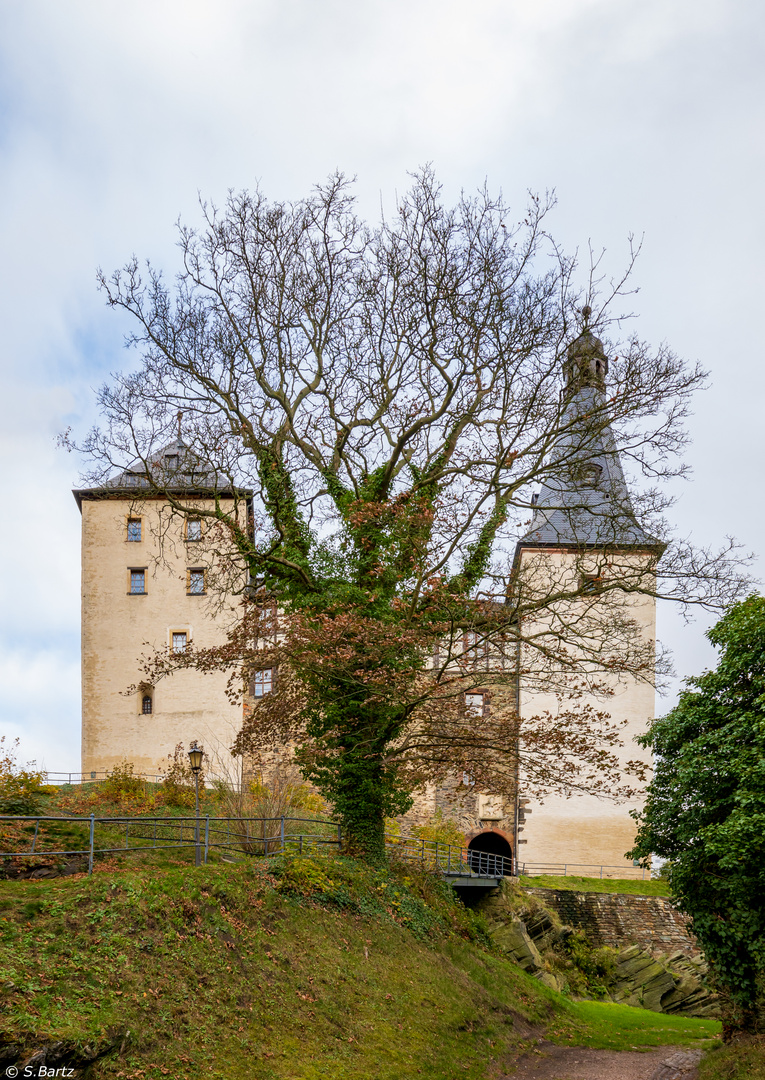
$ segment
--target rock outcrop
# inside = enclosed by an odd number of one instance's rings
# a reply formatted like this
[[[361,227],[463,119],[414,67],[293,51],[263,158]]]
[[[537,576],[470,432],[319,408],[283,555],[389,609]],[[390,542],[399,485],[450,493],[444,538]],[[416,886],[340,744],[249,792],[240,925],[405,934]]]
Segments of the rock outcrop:
[[[611,1000],[653,1011],[714,1018],[717,1014],[716,996],[705,986],[706,964],[695,943],[693,950],[662,953],[646,948],[640,943],[627,944],[617,950],[605,945],[608,962],[608,975],[604,977],[602,989]],[[582,926],[575,928],[562,922],[556,909],[545,904],[541,889],[525,890],[505,881],[502,887],[484,898],[479,906],[490,922],[492,939],[496,946],[529,974],[555,989],[563,989],[562,960],[567,954],[566,940],[578,930],[581,938]],[[588,943],[595,949],[604,950],[602,936],[593,935],[597,939]],[[622,894],[618,899],[643,901],[646,897],[626,897]]]

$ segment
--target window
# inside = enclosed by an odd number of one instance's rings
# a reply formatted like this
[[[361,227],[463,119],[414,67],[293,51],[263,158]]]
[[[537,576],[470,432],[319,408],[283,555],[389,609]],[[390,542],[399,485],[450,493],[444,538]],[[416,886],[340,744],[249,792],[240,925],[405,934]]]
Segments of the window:
[[[186,540],[189,542],[195,542],[201,540],[202,529],[201,528],[202,524],[200,519],[187,519],[186,526]]]
[[[262,697],[272,691],[273,687],[273,668],[260,670],[255,672],[251,684],[252,697]]]
[[[142,522],[140,518],[129,518],[127,521],[127,542],[141,542],[142,536]]]
[[[187,632],[183,631],[184,632],[172,632],[172,653],[182,653],[187,649],[188,637]]]
[[[472,692],[465,694],[465,711],[468,716],[480,717],[484,715],[485,695],[483,692]]]
[[[179,458],[177,454],[169,454],[165,456],[166,469],[170,471],[176,471],[178,468]]]
[[[473,665],[477,665],[488,658],[488,642],[484,635],[476,631],[466,631],[463,636],[463,655],[464,659]]]
[[[152,714],[153,710],[153,703],[151,695],[145,694],[142,698],[142,714],[147,715]]]
[[[603,586],[603,579],[601,575],[597,574],[584,574],[580,579],[580,589],[582,593],[591,595],[602,592]]]
[[[137,595],[142,595],[146,593],[146,569],[130,569],[130,594]]]
[[[603,472],[603,467],[595,462],[589,462],[581,466],[579,478],[581,486],[586,487],[597,487]]]
[[[205,592],[205,571],[201,568],[189,569],[188,574],[187,591],[189,595],[203,595]]]

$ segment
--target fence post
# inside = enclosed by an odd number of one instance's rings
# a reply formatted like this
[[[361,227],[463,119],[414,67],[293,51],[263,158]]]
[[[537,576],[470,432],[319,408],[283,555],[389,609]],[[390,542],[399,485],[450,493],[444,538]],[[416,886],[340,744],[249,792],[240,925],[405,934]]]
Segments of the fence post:
[[[88,874],[92,875],[93,870],[94,852],[94,813],[91,813],[90,818],[89,845],[89,855]]]
[[[285,818],[283,814],[281,817],[280,831],[281,853],[284,853],[285,849]]]
[[[209,842],[209,823],[210,817],[209,812],[206,816],[205,831],[204,854],[204,863],[206,864],[208,860]]]
[[[338,850],[338,854],[341,854],[342,848],[342,828],[341,824],[337,824],[337,836]]]

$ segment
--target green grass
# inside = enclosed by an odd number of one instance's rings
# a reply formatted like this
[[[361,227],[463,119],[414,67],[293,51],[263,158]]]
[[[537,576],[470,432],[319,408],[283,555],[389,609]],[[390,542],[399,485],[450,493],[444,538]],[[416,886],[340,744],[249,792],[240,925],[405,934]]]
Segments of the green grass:
[[[594,1001],[577,1001],[570,1004],[571,1020],[560,1026],[558,1035],[551,1031],[548,1036],[555,1041],[562,1041],[599,1049],[626,1050],[675,1044],[712,1046],[722,1028],[719,1021],[662,1014],[618,1004]]]
[[[571,1002],[525,975],[518,967],[489,950],[483,918],[464,908],[439,878],[399,866],[380,872],[348,859],[288,858],[265,863],[100,873],[91,878],[0,883],[0,1008],[3,1035],[30,1048],[51,1041],[124,1047],[95,1065],[92,1076],[293,1080],[399,1080],[420,1075],[430,1080],[479,1079],[519,1049],[532,1031],[568,1043],[623,1048],[708,1039],[720,1027],[713,1022],[671,1018],[615,1005]]]
[[[520,878],[520,884],[525,887],[535,887],[566,890],[579,892],[616,893],[664,897],[670,895],[667,883],[659,879],[655,880],[618,879],[611,878],[605,879],[574,876],[564,876],[541,875],[539,876],[524,876]]]
[[[718,1044],[711,1053],[699,1064],[699,1080],[765,1080],[765,1043],[762,1036],[751,1041],[725,1046]]]

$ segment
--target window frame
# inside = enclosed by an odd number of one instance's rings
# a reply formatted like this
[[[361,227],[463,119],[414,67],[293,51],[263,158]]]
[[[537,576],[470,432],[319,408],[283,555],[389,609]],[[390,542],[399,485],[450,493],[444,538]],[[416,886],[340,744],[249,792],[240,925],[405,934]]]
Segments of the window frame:
[[[153,695],[148,692],[144,692],[141,698],[141,715],[153,715]],[[146,708],[147,701],[149,707]]]
[[[129,516],[126,520],[126,542],[133,543],[143,543],[142,517]],[[138,535],[136,536],[131,535],[131,527],[134,527],[137,526]]]
[[[202,539],[202,517],[188,517],[185,519],[184,534],[184,538],[187,543],[199,543]],[[189,535],[189,527],[192,525],[198,526],[199,536],[193,536]]]
[[[250,696],[256,700],[264,697],[268,694],[273,692],[275,681],[275,671],[274,667],[267,667],[269,668],[259,669],[252,674],[250,681]],[[259,676],[266,676],[267,674],[268,678],[258,679]],[[261,693],[257,692],[258,687],[261,687]]]
[[[174,629],[169,631],[169,650],[172,655],[179,655],[187,651],[190,643],[190,633],[188,629],[183,630],[179,629]],[[176,648],[176,638],[184,637],[183,647]]]
[[[206,568],[202,567],[187,568],[187,574],[186,591],[188,596],[199,596],[206,595]],[[194,575],[201,575],[201,589],[192,589],[192,580]]]
[[[148,567],[127,567],[127,589],[128,595],[134,596],[147,595],[148,593],[146,576]],[[141,591],[133,588],[134,580],[133,582],[134,575],[141,575],[143,587]]]
[[[464,701],[465,713],[467,717],[476,718],[481,718],[487,715],[487,692],[479,689],[465,691],[464,696]],[[480,706],[476,703],[469,703],[469,698],[480,699]]]

